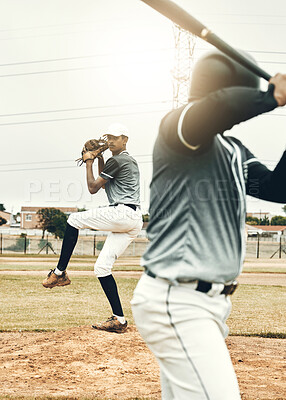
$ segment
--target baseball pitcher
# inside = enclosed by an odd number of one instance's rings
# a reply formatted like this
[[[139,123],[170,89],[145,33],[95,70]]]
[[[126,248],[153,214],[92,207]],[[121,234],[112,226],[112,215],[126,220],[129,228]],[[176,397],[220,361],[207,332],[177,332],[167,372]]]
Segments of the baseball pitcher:
[[[235,125],[286,104],[286,75],[277,74],[270,79],[268,90],[264,92],[259,89],[259,78],[217,50],[206,54],[196,64],[193,73],[188,104],[167,114],[161,122],[153,154],[153,176],[151,184],[150,221],[148,228],[149,245],[141,261],[145,271],[135,290],[132,305],[135,322],[142,336],[156,357],[160,366],[163,399],[198,400],[240,400],[240,395],[237,380],[225,342],[228,331],[226,321],[231,309],[230,295],[236,290],[236,278],[241,272],[245,248],[245,237],[246,195],[273,202],[286,203],[286,151],[273,171],[268,170],[239,140],[224,133]]]
[[[112,309],[113,315],[105,322],[92,325],[92,328],[119,333],[125,332],[127,328],[127,322],[124,316],[115,280],[112,274],[112,268],[115,261],[124,251],[141,230],[143,222],[140,207],[139,169],[136,160],[126,151],[126,145],[130,134],[125,126],[118,123],[111,124],[105,134],[107,141],[107,147],[103,140],[90,140],[84,146],[80,160],[86,164],[86,176],[88,189],[91,194],[97,193],[101,188],[105,188],[109,202],[109,206],[95,208],[85,211],[71,214],[68,219],[60,256],[57,267],[51,271],[43,282],[43,286],[47,288],[69,285],[71,282],[66,272],[67,266],[78,239],[79,229],[89,228],[109,232],[108,236],[95,264],[94,269],[95,274],[98,278]],[[112,153],[112,157],[104,164],[102,152],[108,147]],[[98,158],[99,176],[95,179],[93,173],[93,163],[95,158]]]

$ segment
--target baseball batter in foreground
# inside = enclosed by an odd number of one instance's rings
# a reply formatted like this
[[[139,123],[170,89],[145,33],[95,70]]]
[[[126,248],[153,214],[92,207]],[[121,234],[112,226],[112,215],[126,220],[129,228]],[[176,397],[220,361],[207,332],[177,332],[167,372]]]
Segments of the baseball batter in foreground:
[[[212,51],[198,61],[193,71],[189,103],[168,113],[161,122],[153,154],[153,176],[151,184],[150,217],[148,232],[150,244],[141,260],[145,270],[135,290],[132,302],[132,309],[138,330],[158,360],[161,373],[162,399],[191,400],[240,400],[240,395],[237,380],[225,342],[228,331],[226,321],[231,309],[230,296],[236,288],[235,278],[241,273],[245,248],[245,235],[246,195],[273,202],[286,203],[286,151],[273,171],[269,170],[236,138],[224,134],[235,125],[286,104],[286,75],[278,74],[271,78],[266,92],[260,91],[258,78],[218,51]]]
[[[71,283],[66,272],[67,266],[78,239],[79,229],[89,228],[104,231],[110,231],[94,266],[94,271],[99,280],[112,309],[113,315],[105,322],[92,325],[93,328],[112,332],[121,333],[125,332],[127,328],[127,322],[124,316],[115,280],[112,274],[112,268],[115,261],[125,250],[142,229],[142,215],[140,209],[139,169],[136,161],[126,150],[126,144],[130,135],[126,127],[116,122],[108,128],[106,134],[108,146],[113,156],[104,164],[103,157],[98,158],[99,176],[95,179],[93,173],[93,159],[86,159],[86,173],[88,190],[91,194],[95,194],[104,186],[110,205],[106,207],[100,207],[85,211],[71,214],[68,219],[60,257],[57,267],[51,271],[43,282],[43,287],[52,288],[56,286],[64,286]]]

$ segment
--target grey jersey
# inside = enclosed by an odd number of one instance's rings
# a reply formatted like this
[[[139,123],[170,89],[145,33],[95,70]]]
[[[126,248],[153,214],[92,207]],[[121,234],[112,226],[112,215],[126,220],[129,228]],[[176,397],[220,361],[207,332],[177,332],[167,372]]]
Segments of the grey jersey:
[[[245,201],[247,195],[265,200],[283,203],[286,199],[285,173],[286,169],[286,151],[273,171],[261,164],[239,140],[219,134],[231,129],[234,125],[276,108],[277,103],[273,95],[274,85],[269,85],[267,92],[245,87],[230,87],[214,92],[195,102],[171,111],[162,120],[153,155],[153,176],[151,186],[150,219],[148,234],[151,243],[143,257],[143,265],[154,274],[172,281],[181,280],[201,280],[218,283],[227,283],[236,278],[241,271],[245,248]]]
[[[110,205],[119,204],[133,204],[139,206],[140,204],[140,178],[139,169],[136,160],[132,157],[131,157],[127,151],[124,151],[119,154],[115,155],[108,159],[100,176],[107,180],[105,187],[106,192]]]
[[[162,134],[159,135],[155,144],[153,162],[153,177],[151,185],[150,214],[150,222],[147,230],[150,243],[142,259],[143,266],[158,276],[172,281],[181,280],[204,280],[210,282],[225,283],[231,281],[239,275],[244,255],[245,189],[245,174],[249,163],[257,161],[250,152],[238,140],[217,135],[207,152],[198,156],[184,155],[174,151],[167,145]]]

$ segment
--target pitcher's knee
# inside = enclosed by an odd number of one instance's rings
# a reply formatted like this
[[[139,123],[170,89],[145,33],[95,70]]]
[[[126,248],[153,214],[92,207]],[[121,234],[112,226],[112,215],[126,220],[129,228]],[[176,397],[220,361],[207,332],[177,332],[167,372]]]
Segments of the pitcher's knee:
[[[75,228],[78,228],[78,225],[76,215],[78,213],[73,213],[69,215],[67,222],[68,224]]]
[[[87,216],[83,214],[86,212],[77,212],[70,214],[70,216],[68,218],[67,223],[75,228],[80,229],[84,228],[88,226],[87,221]]]
[[[132,239],[136,238],[141,231],[143,226],[143,222],[140,218],[140,220],[138,220],[136,224],[128,233],[128,234]]]
[[[103,277],[107,276],[111,274],[112,268],[110,266],[104,265],[99,265],[95,264],[94,267],[94,271],[95,275],[99,278],[99,277]]]

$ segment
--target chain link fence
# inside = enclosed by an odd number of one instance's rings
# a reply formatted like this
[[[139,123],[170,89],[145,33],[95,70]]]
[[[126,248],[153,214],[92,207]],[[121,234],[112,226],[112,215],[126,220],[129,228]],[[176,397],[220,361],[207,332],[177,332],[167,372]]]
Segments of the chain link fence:
[[[246,258],[269,258],[267,259],[276,258],[286,258],[286,235],[277,235],[271,236],[267,234],[258,234],[254,237],[249,237],[247,241],[246,248]]]
[[[40,237],[30,236],[23,234],[19,236],[0,234],[0,254],[25,254],[30,255],[40,254],[38,255],[47,254],[59,254],[62,246],[62,239],[56,239],[52,236],[44,239]],[[91,236],[79,236],[78,241],[74,250],[73,254],[81,256],[98,256],[103,246],[107,236],[105,235],[95,235]],[[125,251],[123,255],[128,257],[141,256],[145,250],[149,240],[145,237],[137,237],[129,246]]]
[[[44,239],[38,236],[31,236],[23,234],[18,236],[12,235],[7,235],[0,233],[0,254],[59,254],[61,249],[62,243],[62,239],[56,239],[52,236]],[[246,246],[246,258],[286,258],[286,235],[267,237],[258,234],[256,237],[249,237]],[[98,256],[104,244],[106,237],[104,234],[96,234],[91,236],[79,236],[79,238],[73,254],[81,256]],[[149,243],[147,237],[137,237],[129,246],[123,254],[126,257],[141,257]]]

